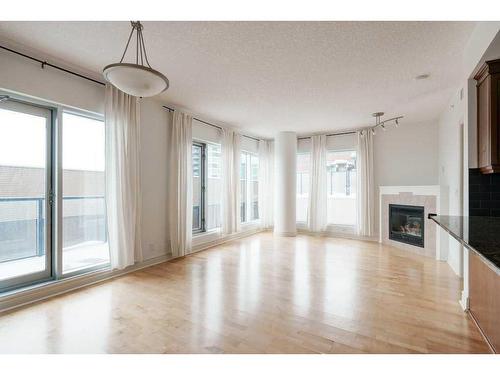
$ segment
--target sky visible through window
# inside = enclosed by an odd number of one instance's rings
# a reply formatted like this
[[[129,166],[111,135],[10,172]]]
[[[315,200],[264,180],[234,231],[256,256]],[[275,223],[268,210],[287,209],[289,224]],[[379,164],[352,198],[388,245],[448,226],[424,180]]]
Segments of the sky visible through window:
[[[0,109],[0,165],[9,166],[18,166],[44,168],[46,157],[46,119],[42,117],[21,113],[3,109]]]
[[[0,165],[9,166],[40,168],[45,168],[46,156],[46,118],[38,116],[0,109]],[[105,131],[103,122],[95,119],[64,113],[63,118],[64,129],[63,134],[63,151],[64,169],[92,171],[104,171],[105,163]]]
[[[97,120],[67,113],[63,113],[63,169],[94,171],[105,171],[105,131],[104,122]]]

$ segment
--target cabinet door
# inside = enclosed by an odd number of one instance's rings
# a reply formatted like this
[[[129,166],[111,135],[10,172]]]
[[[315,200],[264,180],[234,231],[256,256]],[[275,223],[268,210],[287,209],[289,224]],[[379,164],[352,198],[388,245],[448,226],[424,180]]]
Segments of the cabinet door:
[[[500,276],[496,272],[489,268],[479,256],[471,251],[469,253],[469,307],[471,313],[490,343],[496,353],[500,351]]]

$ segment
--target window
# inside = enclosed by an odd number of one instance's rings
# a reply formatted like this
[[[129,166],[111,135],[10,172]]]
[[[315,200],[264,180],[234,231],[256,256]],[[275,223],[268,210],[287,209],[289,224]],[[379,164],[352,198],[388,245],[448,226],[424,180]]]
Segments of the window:
[[[109,252],[107,241],[105,190],[105,135],[104,124],[101,118],[76,111],[58,113],[59,109],[30,103],[21,98],[16,97],[0,103],[0,290],[7,290],[57,277],[61,278],[109,265]],[[62,119],[56,128],[56,117]]]
[[[105,128],[102,120],[65,112],[63,114],[62,139],[63,153],[62,157],[63,177],[62,219],[63,223],[63,273],[109,264],[109,251],[107,239],[107,228],[105,194]]]
[[[193,211],[192,225],[194,233],[205,231],[204,214],[204,177],[205,167],[204,163],[205,157],[205,145],[200,143],[193,143],[192,148],[192,158],[193,190],[192,188],[193,197],[192,201]]]
[[[259,166],[259,160],[257,155],[247,152],[241,152],[240,169],[240,220],[242,223],[259,220],[258,203],[258,188]]]
[[[356,151],[352,150],[346,150],[342,151],[329,151],[327,154],[327,219],[328,224],[355,226],[357,221],[357,213],[356,188],[357,184]]]
[[[310,181],[310,162],[310,153],[297,153],[297,185],[296,190],[297,190],[296,213],[296,222],[307,222],[308,210],[308,204]]]
[[[222,190],[222,167],[221,144],[213,144],[207,143],[207,162],[208,166],[206,200],[207,200],[206,223],[206,229],[210,230],[221,227],[221,212]]]
[[[52,274],[51,259],[51,238],[50,234],[52,185],[51,172],[51,146],[52,114],[51,110],[12,101],[0,102],[0,290],[49,278]]]
[[[222,174],[221,144],[193,142],[192,149],[193,190],[193,233],[198,233],[203,232],[221,227]]]

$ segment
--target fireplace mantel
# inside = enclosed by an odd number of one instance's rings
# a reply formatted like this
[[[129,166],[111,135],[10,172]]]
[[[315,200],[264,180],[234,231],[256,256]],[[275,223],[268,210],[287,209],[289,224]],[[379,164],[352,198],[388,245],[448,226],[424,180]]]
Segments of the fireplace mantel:
[[[439,237],[436,230],[435,225],[430,225],[429,220],[424,220],[425,226],[425,244],[424,248],[395,241],[389,238],[389,204],[419,206],[424,206],[424,219],[430,213],[435,213],[439,211],[439,195],[440,189],[439,185],[425,185],[423,186],[379,186],[379,242],[393,246],[398,248],[404,250],[423,255],[440,259],[439,244]]]

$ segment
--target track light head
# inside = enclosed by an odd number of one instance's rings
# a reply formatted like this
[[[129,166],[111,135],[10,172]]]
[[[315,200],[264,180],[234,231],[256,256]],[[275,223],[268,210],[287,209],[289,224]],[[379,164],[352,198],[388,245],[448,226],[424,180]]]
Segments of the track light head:
[[[385,124],[381,124],[382,130],[385,131],[387,130],[385,126],[383,125]]]
[[[399,125],[399,120],[397,119],[395,119],[395,126],[398,127]]]
[[[372,135],[374,135],[376,134],[375,128],[373,128],[371,129]]]

